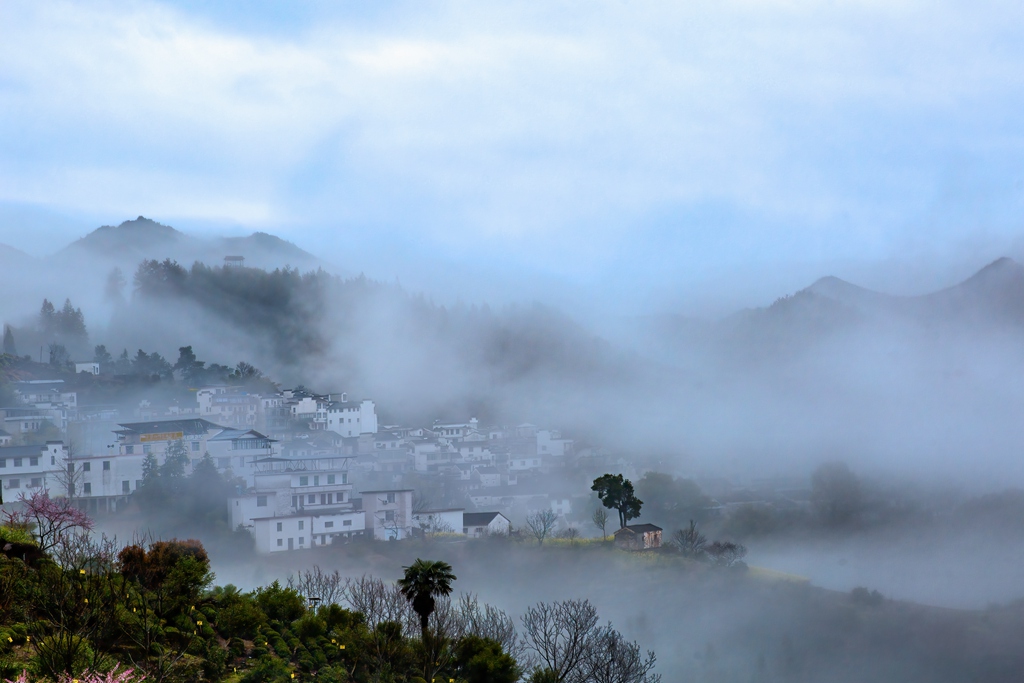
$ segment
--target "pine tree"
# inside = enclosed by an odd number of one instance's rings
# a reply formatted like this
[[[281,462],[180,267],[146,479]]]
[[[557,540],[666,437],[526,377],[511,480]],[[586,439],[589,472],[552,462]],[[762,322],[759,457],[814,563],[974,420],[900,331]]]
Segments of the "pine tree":
[[[17,351],[13,334],[13,331],[10,325],[4,324],[3,343],[3,353],[11,355],[17,355]]]

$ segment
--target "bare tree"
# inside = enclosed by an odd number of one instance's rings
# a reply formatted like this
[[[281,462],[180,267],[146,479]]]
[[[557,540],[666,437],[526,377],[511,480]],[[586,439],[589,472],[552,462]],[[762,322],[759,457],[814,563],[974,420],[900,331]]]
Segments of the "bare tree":
[[[570,545],[574,546],[577,545],[580,535],[579,529],[571,525],[558,534],[559,538],[569,541]]]
[[[538,545],[542,545],[544,541],[549,535],[556,523],[557,517],[553,511],[546,508],[528,516],[526,520],[527,526],[532,536],[538,540]]]
[[[729,567],[737,565],[747,553],[747,549],[743,545],[726,541],[716,541],[707,547],[707,553],[714,563],[720,566]]]
[[[588,650],[592,645],[598,620],[597,609],[587,600],[568,600],[563,602],[541,603],[527,609],[522,618],[524,630],[524,644],[531,657],[531,663],[551,672],[556,683],[579,680],[588,657]]]
[[[577,679],[589,683],[660,683],[661,675],[651,673],[656,662],[654,651],[648,651],[645,657],[636,643],[628,641],[609,624],[594,631],[589,638],[581,674]]]
[[[377,625],[386,622],[397,623],[408,629],[412,623],[411,633],[419,633],[418,618],[396,584],[387,582],[375,577],[365,575],[357,579],[349,579],[345,582],[342,599],[353,610],[363,614],[367,624],[371,629],[375,629]]]
[[[678,530],[674,533],[670,542],[681,554],[687,557],[698,558],[704,556],[706,552],[707,538],[703,534],[698,531],[694,521],[690,520],[689,526],[685,529]]]
[[[75,465],[76,445],[70,437],[66,442],[63,451],[63,457],[53,475],[68,500],[73,502],[81,491],[84,474],[80,465],[77,469]]]
[[[318,606],[325,606],[338,603],[342,598],[345,592],[345,582],[338,571],[328,572],[322,570],[318,565],[314,565],[310,570],[301,571],[295,576],[289,576],[287,580],[288,587],[294,589]]]
[[[601,530],[602,540],[607,539],[606,527],[608,519],[608,515],[607,510],[603,507],[599,507],[595,509],[592,517],[592,521],[597,528]]]
[[[522,653],[522,644],[517,635],[515,624],[514,620],[505,612],[486,603],[481,606],[475,594],[462,594],[456,605],[461,623],[461,631],[457,636],[472,635],[493,640],[501,644],[503,650],[518,660]]]

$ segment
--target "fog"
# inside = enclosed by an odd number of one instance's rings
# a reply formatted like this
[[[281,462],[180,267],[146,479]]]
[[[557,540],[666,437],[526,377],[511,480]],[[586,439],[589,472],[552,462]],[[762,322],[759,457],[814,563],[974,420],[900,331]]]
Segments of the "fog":
[[[475,419],[505,440],[549,428],[572,442],[569,455],[519,472],[516,487],[535,493],[474,503],[480,472],[404,471],[381,465],[376,441],[331,445],[378,461],[353,467],[352,490],[415,488],[417,508],[503,509],[517,533],[506,539],[424,538],[381,543],[335,535],[331,547],[257,555],[249,532],[231,526],[225,500],[242,486],[228,475],[188,480],[98,519],[98,531],[119,538],[200,538],[209,549],[218,581],[252,589],[314,565],[393,580],[416,557],[448,560],[459,577],[456,586],[517,616],[536,601],[587,598],[629,638],[656,652],[664,682],[1020,681],[1024,605],[1024,246],[1020,114],[1024,93],[1023,7],[1015,3],[729,2],[564,5],[255,3],[247,6],[179,0],[114,0],[89,5],[6,2],[0,20],[0,408],[15,406],[17,381],[62,378],[100,418],[65,432],[46,423],[11,443],[64,439],[82,456],[113,451],[117,423],[196,414],[198,388],[223,383],[246,390],[294,389],[374,401],[380,431]],[[596,477],[621,473],[644,503],[636,522],[662,528],[662,549],[629,554],[598,540]],[[683,530],[747,553],[731,567],[680,539]],[[539,544],[527,532],[528,513],[550,508],[562,537]],[[307,440],[318,427],[297,417],[279,429],[281,439]],[[102,359],[99,376],[70,372],[70,362]],[[505,488],[514,477],[505,453],[497,481]],[[194,374],[174,362],[194,353]]]

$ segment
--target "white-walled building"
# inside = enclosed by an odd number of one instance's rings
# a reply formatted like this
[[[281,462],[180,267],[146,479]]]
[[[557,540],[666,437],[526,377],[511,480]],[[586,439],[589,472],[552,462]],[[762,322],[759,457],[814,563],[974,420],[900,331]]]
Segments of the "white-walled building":
[[[414,527],[420,534],[464,534],[464,528],[463,520],[464,514],[464,508],[452,509],[428,510],[418,512],[413,514]]]
[[[496,535],[508,535],[512,527],[509,519],[499,512],[480,512],[476,513],[464,513],[463,518],[463,533],[470,537],[475,538]]]
[[[361,434],[376,434],[378,428],[374,402],[370,400],[354,401],[349,401],[343,393],[343,400],[331,402],[326,408],[326,428],[345,437],[355,437]]]
[[[375,540],[402,540],[411,536],[413,528],[412,489],[396,489],[394,490],[362,491],[362,504],[365,515],[367,531],[371,531]]]
[[[50,441],[43,445],[12,446],[0,448],[0,489],[5,503],[12,503],[22,495],[31,495],[34,491],[47,489],[55,496],[65,494],[58,475],[68,454],[62,441]]]
[[[243,494],[229,498],[228,503],[231,528],[243,527],[253,533],[259,552],[275,552],[292,549],[302,549],[334,542],[340,538],[346,539],[362,534],[365,527],[365,514],[355,509],[351,496],[352,489],[348,469],[350,457],[332,455],[301,458],[266,458],[256,462],[252,486]]]

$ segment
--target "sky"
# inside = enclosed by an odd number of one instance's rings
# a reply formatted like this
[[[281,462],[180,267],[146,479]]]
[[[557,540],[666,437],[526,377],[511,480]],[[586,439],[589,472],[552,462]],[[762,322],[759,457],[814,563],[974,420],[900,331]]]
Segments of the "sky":
[[[829,273],[904,294],[950,283],[1020,245],[1024,199],[1024,6],[1020,2],[869,0],[694,0],[690,2],[488,3],[440,2],[314,3],[104,2],[76,3],[0,2],[0,242],[42,256],[98,226],[143,215],[198,235],[271,231],[353,273],[361,272],[447,297],[585,302],[621,313],[760,305]]]

